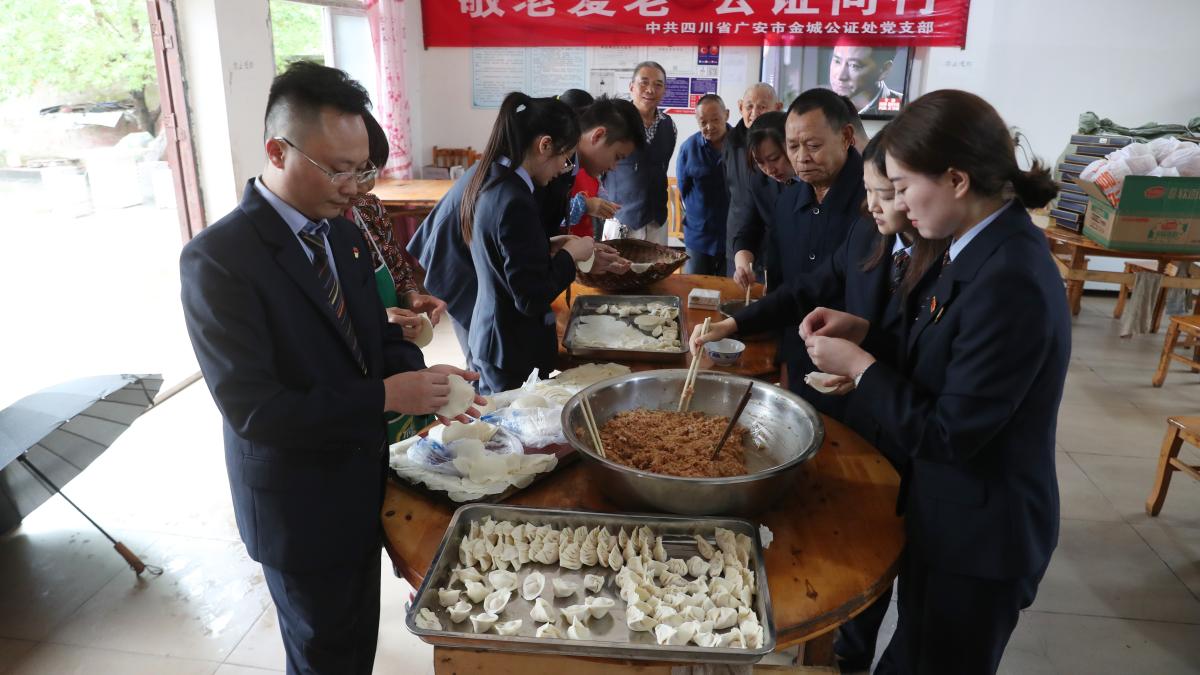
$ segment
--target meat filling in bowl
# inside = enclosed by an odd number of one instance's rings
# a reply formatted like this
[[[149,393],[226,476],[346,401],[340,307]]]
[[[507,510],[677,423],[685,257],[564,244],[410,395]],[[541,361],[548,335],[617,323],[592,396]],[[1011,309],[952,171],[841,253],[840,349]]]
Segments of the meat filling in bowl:
[[[637,409],[620,413],[603,424],[599,429],[607,459],[636,469],[666,475],[696,478],[711,478],[744,475],[748,473],[743,442],[747,429],[740,424],[736,425],[716,460],[710,459],[715,447],[729,422],[729,418],[696,412],[681,412],[658,410]],[[589,438],[581,428],[580,438]]]

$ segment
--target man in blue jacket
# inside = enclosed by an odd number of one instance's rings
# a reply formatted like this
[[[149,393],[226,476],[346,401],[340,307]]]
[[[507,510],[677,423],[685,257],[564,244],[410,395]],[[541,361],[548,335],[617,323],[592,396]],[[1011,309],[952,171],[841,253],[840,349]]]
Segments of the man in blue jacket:
[[[368,138],[362,117],[370,104],[366,91],[341,71],[301,61],[276,78],[266,106],[265,163],[261,176],[248,182],[240,205],[185,246],[181,256],[182,299],[188,332],[205,379],[223,417],[225,454],[237,526],[250,556],[261,564],[279,619],[289,673],[371,673],[378,634],[381,540],[379,519],[387,460],[384,413],[430,414],[449,401],[449,374],[476,380],[477,375],[446,366],[425,367],[420,351],[404,339],[401,327],[389,323],[375,285],[369,246],[354,224],[341,217],[351,196],[377,171],[368,160]]]
[[[677,160],[676,172],[684,209],[684,238],[689,258],[685,273],[726,276],[726,224],[730,201],[725,169],[725,149],[729,139],[729,112],[721,98],[715,94],[707,94],[699,99],[696,106],[696,118],[700,130],[687,139],[681,146]]]

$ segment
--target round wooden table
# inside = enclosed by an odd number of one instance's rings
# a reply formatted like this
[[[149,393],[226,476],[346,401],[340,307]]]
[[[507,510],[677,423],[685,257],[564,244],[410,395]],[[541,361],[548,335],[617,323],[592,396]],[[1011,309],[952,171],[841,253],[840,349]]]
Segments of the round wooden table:
[[[704,275],[673,274],[665,279],[631,293],[639,295],[668,295],[680,297],[683,309],[680,335],[682,340],[689,339],[694,327],[703,324],[704,318],[711,318],[714,323],[724,318],[718,310],[687,309],[687,296],[693,288],[718,290],[723,300],[745,299],[745,291],[730,278]],[[776,362],[777,340],[772,334],[742,341],[747,345],[742,358],[733,366],[718,366],[705,354],[701,355],[701,368],[773,381],[778,379],[779,367]],[[564,370],[588,362],[597,362],[596,358],[576,358],[567,353],[562,343],[570,313],[569,299],[581,295],[618,295],[622,294],[589,287],[576,282],[551,304],[556,317],[559,348],[559,368]],[[636,371],[664,368],[688,368],[692,357],[689,353],[671,359],[652,361],[614,358],[608,360],[625,365]],[[762,297],[763,285],[755,284],[751,291],[752,298]]]
[[[775,540],[765,552],[767,580],[773,607],[779,649],[812,641],[820,644],[831,659],[831,631],[867,607],[890,586],[896,574],[904,538],[902,519],[894,514],[900,478],[889,462],[874,448],[847,427],[825,417],[826,439],[820,451],[799,472],[795,487],[771,509],[752,518],[771,529]],[[416,588],[421,582],[446,531],[454,508],[448,503],[390,479],[381,515],[386,547],[397,573]],[[583,460],[566,467],[508,499],[505,504],[619,513],[621,509],[605,499],[590,478]],[[466,650],[446,650],[470,662],[495,662],[486,672],[516,672],[515,663],[530,664],[528,655]],[[565,657],[534,656],[537,670],[561,666]],[[440,663],[454,663],[453,655],[437,656]]]

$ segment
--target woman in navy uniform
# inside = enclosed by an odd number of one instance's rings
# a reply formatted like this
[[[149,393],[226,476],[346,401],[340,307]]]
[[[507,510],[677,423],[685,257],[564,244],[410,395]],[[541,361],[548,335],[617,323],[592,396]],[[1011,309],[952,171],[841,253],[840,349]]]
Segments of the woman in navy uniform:
[[[1058,539],[1059,503],[1054,456],[1056,420],[1069,360],[1070,322],[1061,280],[1051,260],[1044,236],[1025,210],[1045,205],[1058,191],[1048,171],[1036,161],[1028,172],[1019,168],[1008,127],[990,104],[967,91],[941,90],[915,100],[883,131],[888,174],[896,190],[897,206],[927,239],[952,238],[941,265],[934,265],[904,303],[904,318],[895,327],[884,327],[845,313],[819,307],[800,324],[810,356],[822,371],[853,378],[857,387],[847,398],[856,401],[889,441],[880,445],[902,472],[899,508],[905,513],[908,541],[899,581],[899,623],[876,673],[994,673],[1022,609],[1031,605]]]
[[[592,258],[594,250],[592,237],[570,237],[552,246],[539,220],[539,205],[534,196],[535,186],[543,186],[571,167],[571,160],[581,133],[577,116],[569,106],[553,98],[533,98],[515,91],[504,99],[478,169],[464,189],[460,223],[463,240],[468,244],[476,273],[477,295],[469,329],[470,355],[480,374],[479,389],[484,395],[519,387],[535,367],[544,378],[554,369],[557,352],[557,336],[551,303],[575,279],[576,263]]]

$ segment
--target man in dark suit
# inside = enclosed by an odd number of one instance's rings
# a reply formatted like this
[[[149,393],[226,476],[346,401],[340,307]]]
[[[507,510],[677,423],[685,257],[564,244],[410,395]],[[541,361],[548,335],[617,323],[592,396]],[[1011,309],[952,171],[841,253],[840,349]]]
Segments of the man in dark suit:
[[[225,454],[237,523],[250,557],[260,562],[277,610],[290,673],[371,673],[378,630],[381,537],[379,523],[387,457],[384,413],[429,414],[448,402],[448,374],[477,377],[445,365],[426,369],[421,355],[387,319],[375,286],[369,247],[353,224],[341,217],[349,200],[376,172],[368,160],[368,137],[361,117],[370,104],[365,90],[341,71],[301,61],[276,78],[271,88],[265,120],[267,161],[260,177],[249,182],[240,205],[185,246],[181,256],[182,299],[188,331],[202,371],[223,418]]]
[[[739,243],[735,240],[745,224],[756,217],[755,185],[769,179],[753,167],[748,155],[748,139],[750,126],[762,113],[779,111],[782,107],[775,90],[770,84],[759,82],[747,88],[737,105],[741,118],[728,134],[722,151],[724,160],[723,164],[730,198],[726,232],[726,246],[727,276],[734,276]],[[762,261],[762,252],[757,248],[752,251],[757,260]]]
[[[779,284],[785,284],[802,274],[815,270],[838,249],[861,214],[866,195],[863,179],[863,160],[854,145],[853,118],[841,98],[828,90],[818,88],[805,91],[789,106],[785,128],[787,152],[799,181],[786,188],[776,201],[770,239],[774,246],[772,255],[780,272]],[[795,327],[785,329],[780,350],[786,364],[789,387],[824,413],[840,419],[845,397],[824,395],[803,384],[803,377],[814,369]]]

